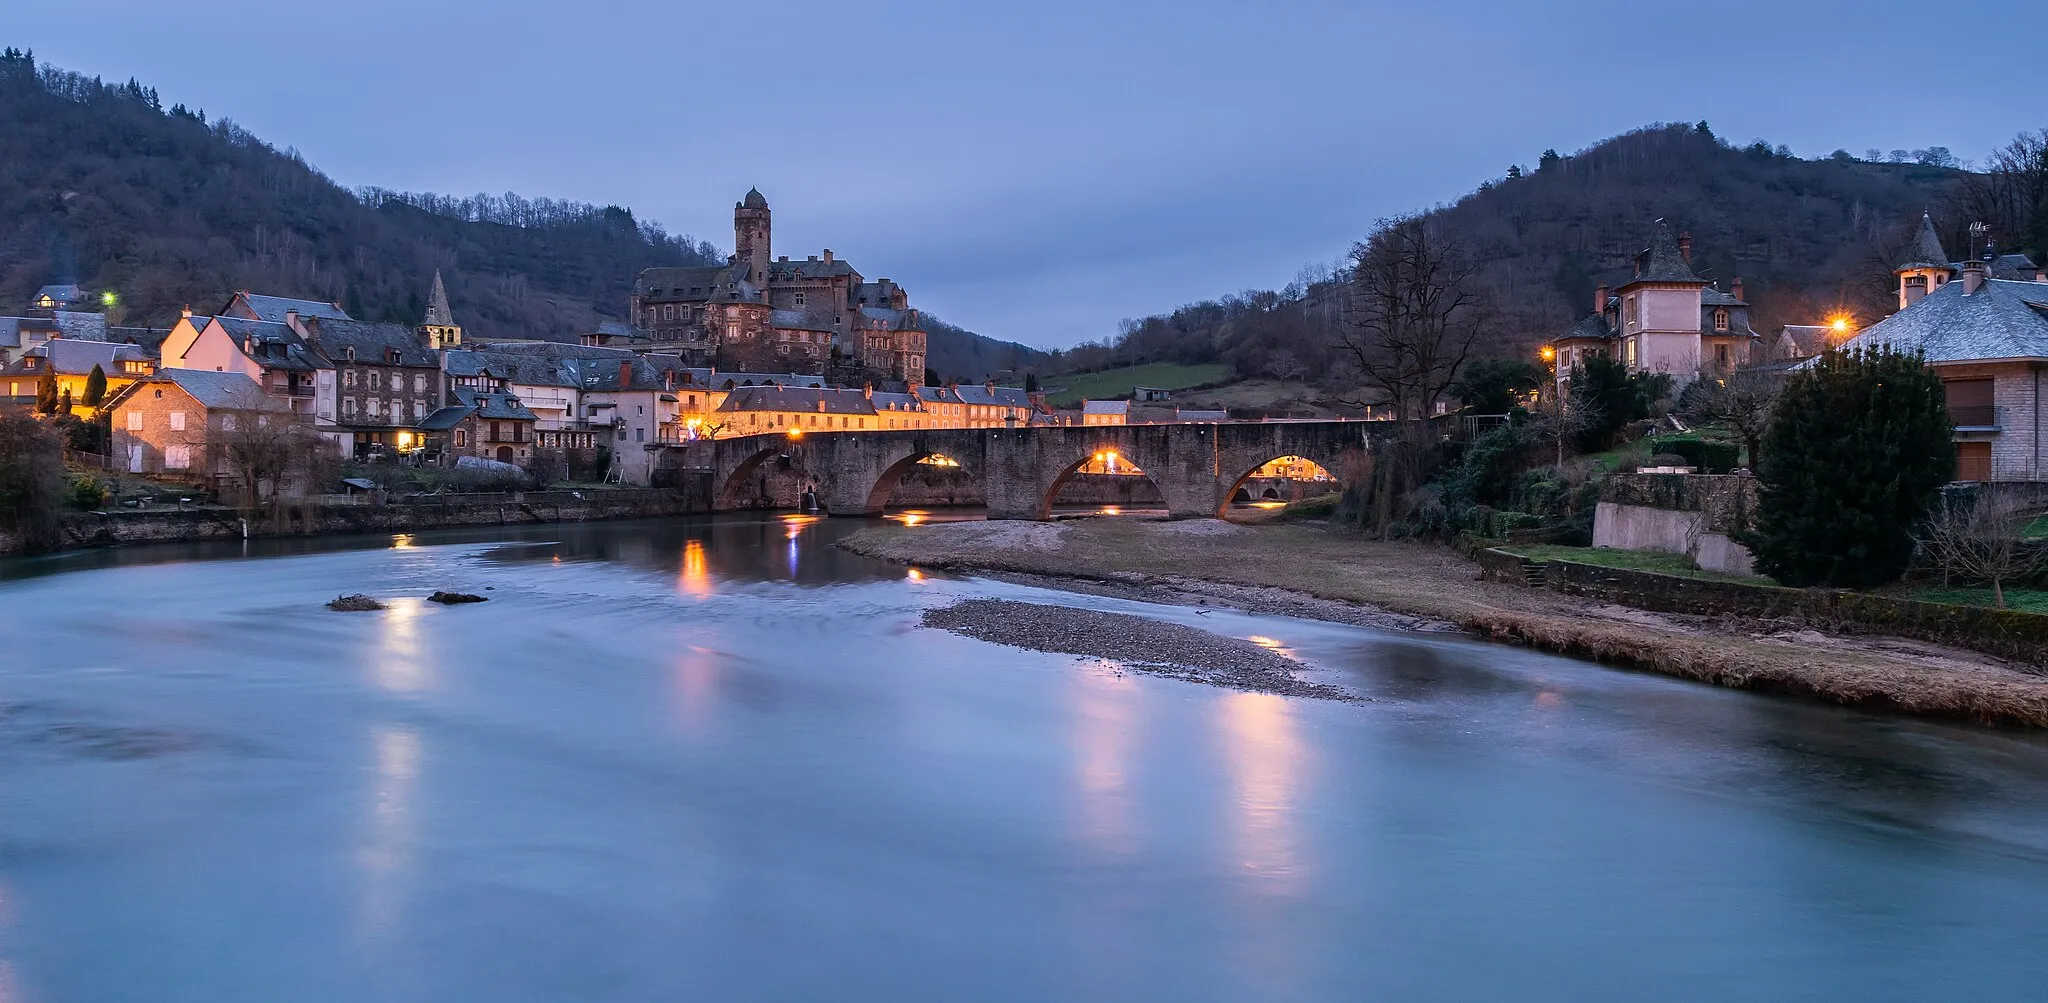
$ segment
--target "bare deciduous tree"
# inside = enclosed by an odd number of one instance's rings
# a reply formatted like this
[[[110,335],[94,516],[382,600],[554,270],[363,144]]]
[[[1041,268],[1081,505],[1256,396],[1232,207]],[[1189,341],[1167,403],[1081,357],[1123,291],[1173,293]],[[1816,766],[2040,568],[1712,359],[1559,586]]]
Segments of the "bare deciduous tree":
[[[1753,471],[1760,461],[1762,440],[1783,385],[1782,373],[1755,370],[1738,370],[1724,375],[1706,373],[1689,388],[1679,402],[1681,416],[1698,423],[1723,425],[1741,439],[1748,453],[1748,464]]]
[[[1370,517],[1371,529],[1384,534],[1394,521],[1394,501],[1419,483],[1430,436],[1428,422],[1458,376],[1492,314],[1473,257],[1432,218],[1412,215],[1382,219],[1352,253],[1348,322],[1339,333],[1340,355],[1350,364],[1362,392],[1352,405],[1386,404],[1396,419],[1390,435],[1380,436]]]
[[[253,398],[247,408],[222,409],[209,446],[218,468],[236,479],[243,486],[245,507],[257,511],[271,504],[286,487],[315,475],[320,458],[329,451],[325,441],[314,431],[305,417]]]
[[[2025,539],[2024,533],[2035,513],[2018,496],[1987,483],[1971,499],[1947,499],[1929,516],[1921,540],[1924,554],[1946,579],[1958,578],[1990,584],[1997,607],[2006,609],[2005,584],[2028,576],[2042,566],[2043,548]]]
[[[1968,221],[1988,223],[1994,238],[2006,249],[2026,248],[2037,255],[2048,254],[2048,129],[2020,133],[2012,142],[1991,153],[1982,164],[1980,173],[1965,174],[1956,196],[1956,205]]]

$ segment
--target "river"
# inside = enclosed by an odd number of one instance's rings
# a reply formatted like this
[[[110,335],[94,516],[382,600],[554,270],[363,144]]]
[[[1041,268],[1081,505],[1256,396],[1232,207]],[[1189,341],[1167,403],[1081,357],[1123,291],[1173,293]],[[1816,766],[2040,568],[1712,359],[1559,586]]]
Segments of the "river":
[[[2048,744],[2041,737],[1882,717],[1613,670],[1456,636],[1393,634],[1320,622],[1146,605],[886,567],[827,546],[857,523],[760,517],[117,550],[0,563],[0,1001],[805,1000],[1942,1000],[2040,998],[2048,971]],[[918,626],[918,610],[968,595],[1087,605],[1192,624],[1291,651],[1370,701],[1344,704],[1221,690],[1064,656],[1002,648]],[[321,603],[345,591],[388,598],[383,613],[334,614]],[[480,592],[488,603],[442,608],[419,599],[436,588]]]

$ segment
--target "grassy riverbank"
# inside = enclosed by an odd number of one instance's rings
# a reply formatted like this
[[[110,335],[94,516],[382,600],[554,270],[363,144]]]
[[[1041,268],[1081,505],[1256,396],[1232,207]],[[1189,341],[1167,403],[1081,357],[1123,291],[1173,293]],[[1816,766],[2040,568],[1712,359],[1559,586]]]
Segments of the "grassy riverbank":
[[[1201,592],[1207,582],[1219,586],[1226,601],[1246,589],[1276,589],[1459,625],[1493,638],[1581,658],[1745,689],[1810,697],[1851,706],[2001,724],[2048,727],[2048,676],[1974,653],[1891,637],[1829,635],[1794,624],[1669,615],[1603,605],[1549,591],[1478,581],[1476,567],[1449,549],[1426,544],[1374,542],[1303,524],[1238,525],[1216,521],[1081,520],[1059,523],[975,522],[865,528],[841,543],[850,551],[931,568],[1008,572]]]

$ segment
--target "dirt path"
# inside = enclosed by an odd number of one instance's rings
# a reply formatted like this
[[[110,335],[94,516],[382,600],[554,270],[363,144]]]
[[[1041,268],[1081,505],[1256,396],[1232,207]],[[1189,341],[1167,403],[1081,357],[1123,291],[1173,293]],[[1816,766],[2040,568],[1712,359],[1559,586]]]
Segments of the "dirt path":
[[[2048,726],[2048,676],[1976,653],[1897,638],[1823,633],[1803,624],[1670,615],[1596,603],[1548,591],[1479,580],[1476,567],[1448,548],[1425,544],[1376,542],[1301,524],[1245,526],[1213,520],[1168,522],[1104,519],[1054,523],[970,522],[864,528],[840,546],[873,557],[930,568],[1040,576],[1069,589],[1098,590],[1155,601],[1212,604],[1397,629],[1459,628],[1557,653],[1734,687],[1817,698],[1852,706],[2000,724]]]

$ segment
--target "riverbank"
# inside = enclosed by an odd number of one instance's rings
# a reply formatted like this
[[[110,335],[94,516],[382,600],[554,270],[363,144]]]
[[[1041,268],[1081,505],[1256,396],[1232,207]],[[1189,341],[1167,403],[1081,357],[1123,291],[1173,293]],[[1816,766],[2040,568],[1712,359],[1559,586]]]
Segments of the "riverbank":
[[[1037,576],[1072,587],[1164,602],[1196,601],[1345,622],[1393,617],[1370,625],[1415,628],[1452,624],[1490,638],[1578,658],[1760,692],[1808,697],[1852,707],[2004,725],[2048,727],[2048,673],[1977,653],[1883,635],[1826,633],[1799,622],[1655,613],[1519,586],[1479,580],[1479,568],[1448,548],[1425,544],[1377,542],[1302,524],[1247,526],[1213,520],[1163,522],[1103,519],[1056,523],[972,522],[867,527],[841,542],[842,547],[867,556],[936,569]]]

